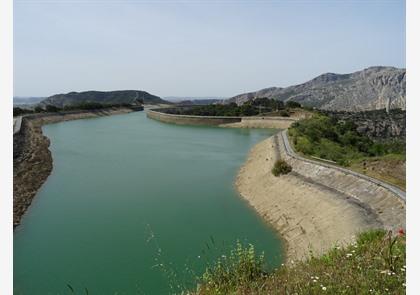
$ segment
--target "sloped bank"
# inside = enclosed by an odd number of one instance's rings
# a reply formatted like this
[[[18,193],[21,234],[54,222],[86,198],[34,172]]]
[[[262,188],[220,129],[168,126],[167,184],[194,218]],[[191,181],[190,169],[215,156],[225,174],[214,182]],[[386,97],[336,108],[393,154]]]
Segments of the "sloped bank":
[[[322,254],[336,244],[348,243],[360,232],[375,228],[382,228],[394,230],[401,227],[405,229],[405,202],[393,192],[370,181],[342,171],[314,163],[310,163],[288,154],[284,140],[281,133],[272,137],[258,144],[251,150],[247,160],[237,176],[236,185],[239,192],[264,218],[276,228],[287,244],[287,258],[289,262],[309,256],[311,250],[316,255]],[[274,177],[271,172],[274,162],[279,156],[293,166],[293,172],[279,177]]]
[[[152,119],[167,123],[183,125],[202,125],[235,128],[263,128],[284,129],[290,127],[291,124],[297,120],[296,118],[280,117],[248,117],[214,116],[205,116],[185,115],[171,114],[164,112],[174,108],[160,108],[158,109],[153,109],[147,110],[147,116]]]
[[[13,221],[14,227],[18,226],[24,213],[26,212],[38,190],[46,180],[53,169],[51,153],[49,149],[50,141],[42,132],[42,125],[65,121],[89,118],[128,113],[135,111],[141,110],[141,108],[110,108],[106,109],[87,111],[76,111],[30,115],[23,117],[21,127],[18,133],[14,134],[13,143]]]

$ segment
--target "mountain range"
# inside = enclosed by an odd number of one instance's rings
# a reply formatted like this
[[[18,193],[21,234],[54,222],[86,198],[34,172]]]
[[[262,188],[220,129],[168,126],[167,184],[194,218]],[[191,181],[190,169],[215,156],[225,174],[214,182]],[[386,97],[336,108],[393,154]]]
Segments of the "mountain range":
[[[305,83],[284,88],[278,87],[271,87],[256,91],[237,95],[222,102],[227,103],[234,102],[240,105],[250,100],[258,98],[265,97],[283,101],[295,101],[300,103],[305,106],[328,110],[351,111],[362,111],[388,108],[390,109],[394,108],[405,109],[406,105],[406,70],[393,67],[376,66],[352,73],[348,74],[325,73]]]

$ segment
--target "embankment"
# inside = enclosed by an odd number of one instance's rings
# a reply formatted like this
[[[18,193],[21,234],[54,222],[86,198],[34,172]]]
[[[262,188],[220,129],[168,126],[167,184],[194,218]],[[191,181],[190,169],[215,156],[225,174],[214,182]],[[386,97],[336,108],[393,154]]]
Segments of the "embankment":
[[[53,113],[30,115],[23,117],[20,129],[18,133],[14,134],[13,145],[13,197],[14,203],[13,208],[14,218],[13,216],[14,227],[18,226],[23,215],[29,206],[38,190],[50,174],[52,170],[52,158],[49,149],[50,141],[42,132],[42,125],[65,121],[127,113],[139,110],[138,109],[124,108],[111,108],[109,109],[103,109],[95,111],[77,111]]]
[[[236,186],[241,195],[269,222],[274,226],[286,242],[288,262],[307,257],[311,251],[316,255],[322,254],[336,244],[347,243],[351,241],[357,233],[368,229],[377,228],[395,229],[401,227],[405,228],[405,202],[392,192],[369,181],[344,172],[291,157],[287,152],[281,133],[256,145],[251,151],[246,162],[241,169],[237,177]],[[276,177],[272,175],[271,170],[275,161],[279,156],[293,166],[293,173]]]
[[[163,122],[176,124],[183,125],[216,125],[232,123],[239,122],[241,121],[241,117],[229,117],[207,116],[178,115],[165,113],[165,107],[160,109],[153,109],[147,110],[147,117]]]
[[[224,127],[235,128],[263,128],[284,129],[290,127],[291,124],[297,120],[296,118],[280,117],[241,117],[219,116],[201,116],[187,115],[169,114],[164,111],[172,109],[174,108],[161,108],[159,109],[153,109],[147,110],[147,116],[152,119],[167,123],[183,125],[204,125]]]

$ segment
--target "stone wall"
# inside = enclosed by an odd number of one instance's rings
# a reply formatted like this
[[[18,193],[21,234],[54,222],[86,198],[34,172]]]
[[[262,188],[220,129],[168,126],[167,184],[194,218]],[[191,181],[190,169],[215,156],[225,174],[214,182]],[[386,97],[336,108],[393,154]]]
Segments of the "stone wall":
[[[166,109],[151,109],[147,111],[147,117],[163,122],[184,125],[212,125],[217,126],[223,124],[233,123],[241,121],[241,117],[233,117],[203,116],[181,115],[168,114],[163,112]]]

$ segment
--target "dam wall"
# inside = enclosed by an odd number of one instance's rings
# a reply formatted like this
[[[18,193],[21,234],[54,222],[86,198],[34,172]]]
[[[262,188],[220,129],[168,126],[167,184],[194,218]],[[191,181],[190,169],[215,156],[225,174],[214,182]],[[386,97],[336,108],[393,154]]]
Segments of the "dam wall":
[[[261,128],[276,128],[285,129],[289,127],[293,122],[298,121],[294,118],[282,117],[270,117],[256,116],[248,117],[214,116],[181,115],[166,113],[166,111],[171,111],[176,108],[160,108],[158,109],[151,109],[147,110],[147,116],[152,119],[167,123],[187,125],[207,125],[229,127],[238,127]],[[185,109],[189,107],[181,107]]]
[[[279,156],[287,161],[293,168],[293,173],[301,177],[307,181],[337,192],[345,195],[349,202],[354,202],[377,216],[377,220],[381,223],[384,229],[396,231],[400,228],[405,228],[405,192],[394,186],[384,182],[350,170],[330,164],[307,159],[296,154],[291,147],[287,135],[287,130],[278,133],[276,137],[278,141]]]
[[[184,125],[212,125],[217,126],[223,124],[235,123],[241,121],[241,117],[212,116],[202,116],[184,115],[180,115],[165,113],[164,111],[170,109],[164,108],[159,109],[153,109],[147,110],[147,117],[163,122]]]

